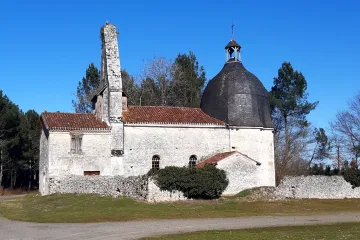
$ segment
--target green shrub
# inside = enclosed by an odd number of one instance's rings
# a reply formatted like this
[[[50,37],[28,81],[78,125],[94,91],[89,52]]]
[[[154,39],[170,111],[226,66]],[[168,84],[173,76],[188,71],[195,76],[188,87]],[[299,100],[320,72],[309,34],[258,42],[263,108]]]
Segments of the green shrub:
[[[360,170],[356,169],[353,169],[349,168],[342,171],[344,172],[342,173],[344,178],[347,182],[351,183],[354,188],[360,186]]]
[[[163,190],[172,191],[177,190],[183,192],[184,196],[188,198],[197,199],[215,199],[220,197],[222,193],[228,185],[228,180],[225,171],[217,168],[213,165],[207,164],[202,168],[170,167],[166,167],[155,172],[150,173],[153,177],[160,189]]]

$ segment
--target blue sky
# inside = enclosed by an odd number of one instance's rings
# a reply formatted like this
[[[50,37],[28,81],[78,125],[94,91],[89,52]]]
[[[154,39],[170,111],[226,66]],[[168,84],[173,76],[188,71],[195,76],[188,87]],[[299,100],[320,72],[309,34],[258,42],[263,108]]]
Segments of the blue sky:
[[[346,0],[340,1],[221,1],[136,1],[121,1],[117,0],[97,1],[68,0],[56,1],[0,0],[0,89],[25,111],[32,108],[38,111],[73,111],[71,103],[78,81],[82,78],[89,63],[94,62],[98,67],[100,60],[100,50],[99,29],[107,21],[116,25],[120,33],[119,37],[121,66],[133,74],[138,74],[144,60],[157,56],[175,58],[178,53],[194,52],[200,64],[204,66],[209,80],[221,70],[225,60],[224,47],[231,38],[231,23],[235,24],[235,38],[242,47],[242,60],[245,67],[259,78],[267,89],[271,88],[273,80],[283,61],[290,61],[294,68],[302,72],[308,81],[309,101],[321,101],[318,107],[309,117],[316,127],[326,127],[337,111],[346,108],[347,101],[360,91],[359,76],[360,63],[359,2]]]

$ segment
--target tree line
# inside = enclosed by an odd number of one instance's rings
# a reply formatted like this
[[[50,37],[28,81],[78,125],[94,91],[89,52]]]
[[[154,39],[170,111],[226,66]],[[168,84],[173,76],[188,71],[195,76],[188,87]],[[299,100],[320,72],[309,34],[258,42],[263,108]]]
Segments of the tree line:
[[[351,165],[356,167],[360,152],[360,94],[350,101],[347,110],[340,111],[331,123],[329,129],[315,128],[308,119],[308,115],[319,105],[318,101],[312,102],[308,101],[307,81],[304,74],[294,69],[290,62],[283,62],[278,70],[278,74],[273,80],[273,85],[269,92],[270,96],[271,115],[275,127],[274,135],[275,153],[276,179],[278,183],[286,175],[292,175],[311,174],[315,164],[340,170]],[[187,54],[178,54],[174,61],[161,57],[156,57],[144,63],[141,73],[138,77],[134,77],[122,69],[123,90],[127,93],[129,105],[139,105],[199,107],[203,90],[206,82],[206,74],[204,69],[198,62],[193,52]],[[79,83],[77,89],[77,98],[73,101],[74,111],[85,112],[92,112],[92,107],[88,100],[98,86],[100,81],[100,71],[91,63],[86,71],[86,75]],[[85,102],[80,100],[85,98]]]
[[[139,75],[135,77],[131,75],[125,70],[121,70],[123,91],[128,95],[128,105],[155,106],[172,106],[195,107],[199,107],[204,86],[206,79],[206,74],[203,66],[200,66],[194,53],[190,51],[189,53],[180,54],[173,60],[162,57],[155,57],[145,61]],[[72,102],[75,112],[91,112],[93,108],[90,99],[100,84],[100,73],[97,67],[92,62],[87,69],[84,77],[78,84],[75,98]]]
[[[341,173],[341,169],[349,169],[357,170],[360,151],[360,93],[348,102],[347,108],[339,111],[331,122],[328,129],[314,127],[308,119],[308,115],[318,106],[319,102],[308,102],[307,82],[304,75],[293,68],[290,62],[284,62],[278,70],[278,75],[274,78],[273,85],[269,92],[270,96],[271,115],[275,128],[274,135],[275,153],[276,179],[278,183],[285,175],[313,174],[315,172],[323,172],[330,167],[333,173]],[[126,71],[122,69],[123,90],[127,93],[129,105],[149,105],[195,107],[199,107],[203,90],[207,80],[204,67],[199,64],[194,53],[190,51],[186,54],[178,54],[174,61],[163,57],[155,57],[145,62],[138,77],[133,76]],[[23,113],[0,89],[0,186],[13,187],[34,188],[38,183],[37,173],[39,161],[39,142],[41,130],[39,115],[33,109]],[[93,106],[90,99],[99,87],[100,81],[100,72],[92,62],[85,71],[85,75],[78,84],[75,97],[72,101],[75,112],[92,112]]]
[[[307,118],[308,114],[316,108],[319,102],[308,102],[307,81],[302,73],[293,69],[292,65],[288,62],[284,62],[278,72],[278,76],[274,78],[274,84],[270,92],[270,96],[272,119],[275,126],[275,156],[276,176],[277,184],[286,175],[298,175],[320,173],[327,175],[331,173],[341,174],[348,169],[357,170],[360,150],[360,93],[349,102],[346,110],[341,110],[330,123],[327,133],[324,128],[316,128],[311,125]]]
[[[40,134],[41,133],[39,116],[37,112],[33,110],[30,110],[25,113],[15,104],[0,90],[0,187],[19,187],[29,189],[37,187],[38,183],[39,144]]]

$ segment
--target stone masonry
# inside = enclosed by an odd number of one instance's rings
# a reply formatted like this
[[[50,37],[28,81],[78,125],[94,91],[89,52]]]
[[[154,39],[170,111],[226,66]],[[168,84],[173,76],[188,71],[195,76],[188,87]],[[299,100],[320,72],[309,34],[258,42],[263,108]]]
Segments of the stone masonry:
[[[112,129],[111,132],[111,153],[112,157],[120,157],[123,153],[123,133],[122,110],[122,83],[119,52],[116,27],[111,24],[107,24],[102,28],[103,34],[103,50],[102,63],[104,63],[106,67],[104,67],[105,72],[102,72],[104,75],[103,79],[106,81],[109,91],[108,100],[109,109],[107,109],[109,112],[109,117],[108,121],[110,124]],[[115,161],[120,161],[120,159],[115,159]]]
[[[230,123],[207,114],[200,108],[160,106],[127,106],[126,101],[127,94],[123,92],[118,41],[118,33],[115,25],[107,23],[101,29],[102,43],[100,85],[91,99],[95,107],[94,112],[81,114],[77,113],[44,112],[41,116],[43,131],[41,137],[39,173],[40,177],[39,186],[40,194],[45,195],[55,193],[92,193],[115,196],[121,195],[149,201],[168,201],[184,199],[181,193],[160,191],[154,182],[148,182],[141,177],[153,168],[163,168],[167,166],[188,166],[194,161],[198,163],[218,153],[237,151],[250,157],[254,162],[246,162],[235,159],[228,164],[222,164],[226,168],[231,182],[228,194],[235,194],[240,186],[244,188],[264,186],[275,186],[273,127],[268,125],[250,126],[236,122]],[[233,75],[239,83],[243,80],[242,76],[249,76],[243,67],[238,71],[230,66],[223,82],[234,82]],[[249,83],[266,91],[256,77],[244,79]],[[257,103],[253,101],[247,101],[249,109],[255,108]],[[217,111],[227,110],[227,104],[219,104]],[[270,114],[265,107],[261,116]],[[224,98],[233,97],[231,91]],[[225,63],[234,66],[239,63]]]
[[[152,179],[149,179],[148,184],[148,190],[147,199],[145,199],[149,202],[156,202],[171,201],[188,200],[183,194],[183,193],[179,191],[175,191],[169,192],[171,191],[166,191],[160,190],[160,189]]]
[[[147,200],[147,189],[148,181],[147,177],[143,176],[127,177],[127,178],[120,176],[89,176],[69,175],[65,177],[60,177],[50,178],[49,182],[49,194],[59,193],[63,194],[67,193],[78,194],[97,194],[107,196],[114,196],[112,197],[124,196],[140,200]]]
[[[123,196],[139,200],[154,202],[170,201],[187,200],[187,198],[183,196],[183,193],[178,191],[162,191],[152,179],[148,179],[147,175],[127,177],[115,176],[89,176],[69,175],[65,177],[60,177],[50,178],[49,183],[49,194],[59,193],[64,194],[70,193],[73,194],[99,194],[99,195],[116,197]]]
[[[333,199],[356,198],[360,198],[360,187],[353,188],[351,184],[344,180],[345,179],[341,176],[286,176],[275,190],[274,194],[278,197],[286,198],[305,199],[309,198],[326,199]]]

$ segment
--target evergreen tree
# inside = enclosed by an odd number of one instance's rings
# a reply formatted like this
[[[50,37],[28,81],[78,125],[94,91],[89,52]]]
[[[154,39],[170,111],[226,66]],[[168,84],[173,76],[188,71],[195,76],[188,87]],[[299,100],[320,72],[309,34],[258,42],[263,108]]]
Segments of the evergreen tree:
[[[202,92],[204,85],[206,81],[206,76],[203,65],[199,67],[199,64],[194,53],[190,51],[189,54],[179,54],[175,60],[175,66],[174,77],[172,81],[171,88],[170,100],[169,105],[177,106],[194,107],[199,107],[201,102]]]
[[[100,83],[100,73],[99,71],[93,63],[92,62],[86,70],[86,74],[78,84],[77,89],[76,95],[76,99],[71,101],[72,102],[75,112],[80,113],[90,113],[93,109],[92,103],[91,102],[91,98],[93,94],[94,94]]]
[[[140,89],[139,105],[146,106],[158,106],[162,104],[161,91],[158,87],[156,83],[152,78],[148,77],[142,81]]]
[[[37,183],[36,178],[36,172],[38,171],[39,157],[40,136],[41,132],[40,123],[40,118],[37,112],[33,110],[30,110],[21,116],[20,128],[21,136],[22,156],[19,162],[19,166],[23,173],[22,176],[21,183],[22,186],[26,186],[30,189],[32,189],[32,186]]]
[[[276,149],[277,175],[278,182],[286,172],[290,165],[291,160],[294,160],[294,156],[301,155],[309,135],[309,123],[306,118],[309,113],[316,108],[318,102],[312,103],[308,102],[307,97],[307,81],[301,72],[295,71],[289,62],[284,62],[278,72],[278,77],[274,78],[274,85],[270,92],[271,107],[272,113],[272,118],[276,128],[276,133],[281,138],[275,138]],[[305,139],[301,142],[299,141]]]
[[[127,96],[128,104],[129,105],[140,105],[140,88],[136,82],[135,81],[134,77],[129,74],[126,70],[121,70],[121,71],[123,90]]]
[[[16,181],[17,171],[17,162],[21,156],[20,135],[19,131],[20,119],[20,111],[17,105],[16,105],[9,100],[6,95],[3,95],[0,89],[0,185],[2,184],[3,180],[7,178],[11,183],[11,185],[15,185]]]
[[[35,176],[38,169],[39,153],[39,146],[40,134],[41,132],[39,115],[34,110],[30,110],[24,114],[21,110],[4,95],[0,89],[0,186],[4,185],[14,187],[25,187],[31,189],[37,181]]]

